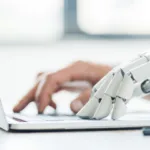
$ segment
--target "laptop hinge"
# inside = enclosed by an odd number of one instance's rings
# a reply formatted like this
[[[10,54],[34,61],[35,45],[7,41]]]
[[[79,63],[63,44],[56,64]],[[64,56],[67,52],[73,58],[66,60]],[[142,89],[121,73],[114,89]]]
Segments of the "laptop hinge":
[[[9,125],[6,119],[5,115],[2,104],[1,99],[0,101],[0,128],[1,128],[7,131],[9,130]]]

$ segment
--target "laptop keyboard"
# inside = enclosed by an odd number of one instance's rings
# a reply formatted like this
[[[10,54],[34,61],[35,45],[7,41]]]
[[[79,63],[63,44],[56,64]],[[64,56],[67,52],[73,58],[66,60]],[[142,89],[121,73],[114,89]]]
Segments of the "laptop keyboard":
[[[61,121],[70,120],[68,121],[73,120],[81,120],[80,118],[74,115],[46,115],[42,114],[44,115],[40,115],[28,116],[28,115],[13,113],[15,114],[8,115],[6,116],[11,117],[9,118],[16,120],[14,121],[24,122],[39,121],[37,122],[41,121],[39,122],[44,121]]]

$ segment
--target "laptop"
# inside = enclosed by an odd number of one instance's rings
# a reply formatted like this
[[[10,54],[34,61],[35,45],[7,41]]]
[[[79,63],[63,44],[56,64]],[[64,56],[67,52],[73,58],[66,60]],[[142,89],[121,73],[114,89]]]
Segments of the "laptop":
[[[41,115],[29,116],[17,113],[11,114],[5,114],[3,108],[1,101],[0,102],[0,128],[6,131],[49,131],[59,131],[78,130],[89,130],[108,129],[116,129],[137,128],[147,127],[150,126],[150,113],[132,113],[127,113],[125,116],[118,120],[114,121],[109,118],[109,117],[105,119],[99,120],[82,119],[74,115],[70,116],[66,115]]]

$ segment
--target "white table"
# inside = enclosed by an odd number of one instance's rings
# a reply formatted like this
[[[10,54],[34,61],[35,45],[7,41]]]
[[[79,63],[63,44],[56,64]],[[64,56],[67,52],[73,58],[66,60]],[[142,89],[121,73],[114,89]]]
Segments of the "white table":
[[[21,150],[19,149],[28,150],[39,150],[43,149],[60,150],[60,149],[67,150],[80,150],[78,149],[90,150],[94,149],[95,150],[100,149],[105,150],[114,149],[119,150],[124,150],[133,149],[140,150],[144,149],[145,150],[149,150],[149,143],[150,137],[145,137],[143,136],[141,131],[136,130],[134,131],[106,131],[74,132],[58,132],[36,133],[6,133],[2,131],[0,131],[0,149],[3,150]]]
[[[0,66],[1,70],[0,75],[0,93],[5,110],[6,111],[10,111],[12,107],[18,100],[29,88],[33,84],[34,78],[36,73],[42,70],[49,70],[47,69],[55,70],[60,68],[64,66],[69,63],[79,59],[84,60],[92,61],[102,63],[114,63],[125,60],[135,55],[133,53],[142,52],[150,48],[150,40],[130,40],[132,41],[125,40],[121,41],[115,40],[104,40],[100,41],[63,41],[58,44],[55,43],[51,46],[0,46]],[[0,150],[5,150],[16,149],[14,150],[27,149],[37,150],[46,149],[66,149],[64,150],[71,149],[75,150],[80,149],[90,150],[93,149],[123,149],[121,150],[134,149],[138,150],[141,149],[149,149],[149,143],[150,137],[143,137],[141,130],[127,131],[114,131],[72,132],[59,132],[37,133],[8,133],[0,130]],[[55,97],[62,100],[58,102],[61,103],[60,108],[61,111],[68,111],[66,107],[68,106],[69,102],[64,100],[58,96]],[[72,100],[74,96],[69,95],[68,99]],[[67,99],[64,94],[63,99]],[[148,110],[150,107],[147,107]],[[30,110],[33,108],[29,108]]]

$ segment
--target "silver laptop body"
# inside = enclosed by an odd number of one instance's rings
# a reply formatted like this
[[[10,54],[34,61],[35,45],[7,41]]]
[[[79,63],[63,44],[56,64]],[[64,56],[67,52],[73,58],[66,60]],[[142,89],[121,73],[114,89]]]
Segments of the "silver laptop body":
[[[147,114],[145,117],[145,113],[140,119],[138,119],[137,114],[131,114],[127,115],[120,120],[114,121],[109,119],[97,120],[85,120],[81,119],[76,116],[48,116],[44,115],[30,116],[25,116],[20,114],[16,114],[6,115],[4,112],[3,107],[1,101],[0,102],[0,128],[7,131],[11,130],[22,131],[31,131],[54,130],[84,130],[88,129],[92,130],[101,129],[113,129],[132,128],[140,128],[150,126],[150,114]],[[138,114],[139,117],[142,114]]]

